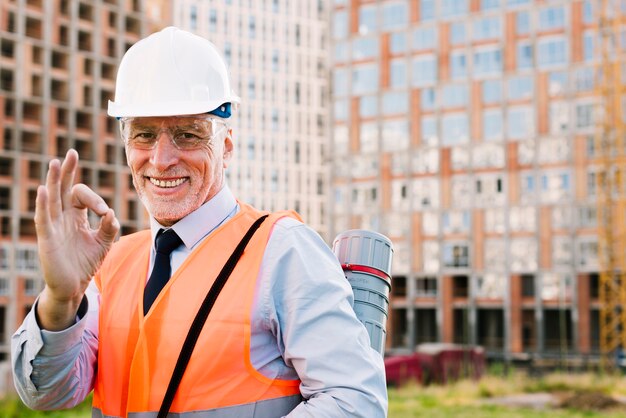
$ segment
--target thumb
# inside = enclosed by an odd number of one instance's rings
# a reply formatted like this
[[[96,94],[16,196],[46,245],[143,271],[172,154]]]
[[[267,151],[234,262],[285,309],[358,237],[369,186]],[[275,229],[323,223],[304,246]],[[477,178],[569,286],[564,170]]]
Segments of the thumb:
[[[120,228],[119,222],[115,216],[113,209],[108,209],[104,216],[101,218],[100,225],[96,233],[97,239],[106,245],[106,246],[110,246],[114,240]]]

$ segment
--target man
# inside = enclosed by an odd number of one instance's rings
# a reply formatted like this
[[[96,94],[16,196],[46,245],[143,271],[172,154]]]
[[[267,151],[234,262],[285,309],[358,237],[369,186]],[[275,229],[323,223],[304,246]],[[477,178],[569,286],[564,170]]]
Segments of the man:
[[[124,55],[118,72],[115,102],[109,102],[109,115],[118,118],[134,185],[151,218],[151,229],[114,240],[120,225],[102,198],[83,184],[73,184],[79,155],[71,149],[63,162],[51,160],[45,185],[38,188],[35,217],[41,266],[46,286],[12,340],[12,363],[17,390],[24,402],[33,409],[72,408],[94,390],[94,417],[157,417],[191,322],[223,266],[250,226],[264,214],[234,198],[223,178],[232,154],[234,141],[227,121],[238,99],[231,91],[225,63],[211,42],[171,26],[137,43]],[[181,417],[385,417],[387,401],[381,356],[369,347],[368,335],[352,310],[353,295],[335,257],[318,235],[299,221],[293,213],[270,214],[253,235],[209,313],[169,410]],[[92,230],[86,218],[89,209],[101,217],[99,226]]]

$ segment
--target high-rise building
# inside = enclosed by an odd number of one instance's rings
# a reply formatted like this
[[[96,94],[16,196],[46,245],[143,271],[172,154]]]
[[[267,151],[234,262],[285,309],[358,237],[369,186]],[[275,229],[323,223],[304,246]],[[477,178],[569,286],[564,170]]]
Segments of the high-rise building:
[[[129,170],[126,166],[124,148],[117,133],[117,122],[106,114],[108,100],[113,98],[116,70],[121,57],[128,47],[147,34],[147,24],[143,1],[21,0],[3,0],[0,4],[0,354],[0,361],[8,358],[10,336],[21,322],[43,285],[39,270],[34,221],[35,196],[38,185],[44,183],[49,159],[64,156],[68,148],[75,148],[80,156],[78,179],[98,192],[114,210],[122,226],[122,233],[129,233],[145,226],[147,217],[134,191]]]
[[[371,228],[392,237],[395,247],[388,352],[408,351],[419,343],[435,341],[481,344],[494,356],[590,354],[598,351],[599,331],[597,178],[599,158],[594,109],[600,98],[594,82],[599,61],[596,2],[577,0],[534,1],[530,0],[390,0],[374,1],[334,0],[332,7],[331,51],[333,124],[332,233],[355,227]]]
[[[241,98],[241,105],[233,118],[235,151],[233,162],[227,171],[228,183],[239,198],[261,209],[274,210],[293,209],[299,212],[305,221],[328,239],[327,189],[330,174],[328,168],[328,69],[327,65],[328,35],[328,9],[324,0],[289,1],[281,0],[204,2],[189,0],[174,0],[173,5],[173,20],[175,25],[211,40],[222,52],[229,66],[233,88]]]

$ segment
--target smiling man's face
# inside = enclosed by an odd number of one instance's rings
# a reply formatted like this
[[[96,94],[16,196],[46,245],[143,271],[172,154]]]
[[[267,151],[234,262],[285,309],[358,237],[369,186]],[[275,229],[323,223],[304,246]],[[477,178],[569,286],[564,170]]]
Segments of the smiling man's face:
[[[150,214],[160,223],[165,226],[170,226],[198,208],[217,194],[224,185],[224,172],[231,157],[233,148],[229,129],[213,130],[214,137],[209,141],[188,149],[177,147],[171,137],[173,133],[184,139],[191,136],[193,132],[179,132],[178,126],[189,126],[190,117],[185,117],[153,117],[139,118],[141,123],[138,130],[131,131],[123,126],[122,131],[125,138],[128,164],[131,170],[134,185],[142,202]],[[140,144],[141,138],[156,134],[156,144],[151,148],[140,145],[135,145],[129,135],[134,136]]]

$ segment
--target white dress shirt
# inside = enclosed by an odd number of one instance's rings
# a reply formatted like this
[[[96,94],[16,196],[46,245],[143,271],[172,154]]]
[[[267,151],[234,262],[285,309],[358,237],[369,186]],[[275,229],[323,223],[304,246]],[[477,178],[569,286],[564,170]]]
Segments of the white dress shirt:
[[[371,418],[386,417],[387,395],[382,356],[370,347],[367,332],[352,310],[353,293],[333,253],[314,230],[291,218],[282,218],[273,228],[259,272],[251,316],[252,329],[250,355],[253,366],[268,378],[301,379],[300,391],[305,400],[286,417],[356,417]],[[92,281],[80,308],[77,323],[66,330],[55,332],[40,329],[32,309],[12,338],[12,365],[16,387],[22,400],[31,407],[39,409],[69,408],[81,402],[93,388],[97,358],[99,293]],[[214,198],[172,226],[184,243],[171,256],[172,273],[176,270],[199,243],[217,227],[237,213],[239,206],[227,185]],[[161,227],[156,220],[151,219],[153,249],[150,264],[154,257],[154,238]]]

